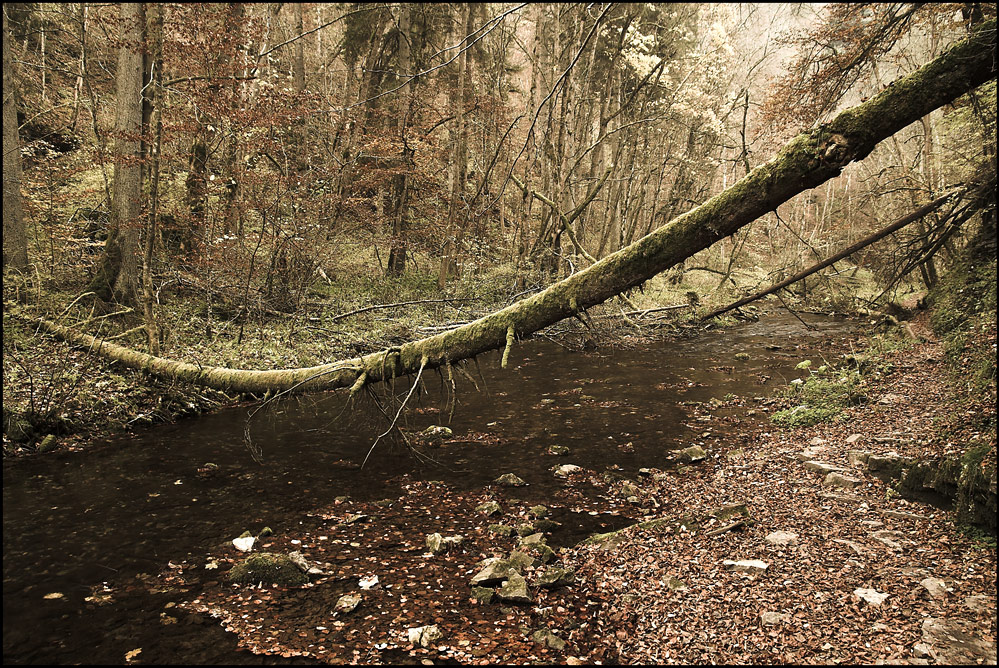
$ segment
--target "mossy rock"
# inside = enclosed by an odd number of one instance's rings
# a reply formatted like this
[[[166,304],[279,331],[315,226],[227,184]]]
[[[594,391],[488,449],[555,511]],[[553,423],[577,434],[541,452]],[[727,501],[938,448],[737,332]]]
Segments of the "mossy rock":
[[[499,524],[492,524],[488,526],[488,532],[506,537],[511,536],[514,532],[514,528],[507,525]]]
[[[546,518],[550,513],[550,509],[543,505],[534,505],[527,510],[528,514],[536,518]]]
[[[287,555],[272,553],[260,552],[249,556],[230,570],[228,576],[230,581],[240,584],[255,584],[259,583],[276,584],[282,586],[300,586],[308,583],[308,578]]]

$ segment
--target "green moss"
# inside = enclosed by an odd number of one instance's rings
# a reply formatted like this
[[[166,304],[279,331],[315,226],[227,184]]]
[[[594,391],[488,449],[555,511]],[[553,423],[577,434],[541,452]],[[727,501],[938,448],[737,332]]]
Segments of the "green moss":
[[[786,427],[797,427],[810,426],[831,419],[840,413],[844,407],[862,402],[864,396],[859,392],[860,375],[854,371],[832,375],[836,376],[812,374],[803,383],[791,386],[784,391],[784,395],[797,401],[798,405],[794,407],[775,412],[770,418],[773,423]]]
[[[299,586],[308,583],[307,577],[285,554],[263,553],[250,554],[243,562],[233,567],[229,572],[228,579],[233,582],[241,584],[256,584],[262,582],[266,584],[277,584],[283,586]]]

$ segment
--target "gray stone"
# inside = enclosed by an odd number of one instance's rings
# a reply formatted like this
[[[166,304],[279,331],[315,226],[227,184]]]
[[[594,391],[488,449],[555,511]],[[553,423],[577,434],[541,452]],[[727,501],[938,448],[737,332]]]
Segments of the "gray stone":
[[[517,573],[513,573],[499,589],[496,594],[500,600],[513,603],[524,603],[528,604],[534,602],[528,590],[527,582],[524,577]]]
[[[857,588],[853,593],[870,606],[877,607],[883,604],[885,600],[890,596],[886,593],[882,593],[870,588]]]
[[[533,533],[523,537],[518,540],[518,546],[528,546],[546,543],[546,539],[543,533]]]
[[[802,462],[813,460],[828,449],[824,446],[815,444],[807,448],[801,452],[796,454],[795,458]],[[813,439],[814,442],[817,439]]]
[[[894,478],[900,477],[903,470],[912,464],[914,460],[905,457],[893,452],[882,455],[872,455],[868,458],[867,465],[868,470],[873,473],[884,473]]]
[[[497,584],[507,579],[517,572],[508,560],[496,558],[485,559],[480,565],[482,570],[473,577],[470,583],[474,586],[492,585]]]
[[[803,467],[808,470],[826,474],[833,472],[845,471],[846,469],[843,467],[817,460],[811,460],[803,463]]]
[[[496,594],[493,588],[476,586],[472,588],[472,597],[481,604],[490,604]]]
[[[769,563],[759,560],[746,560],[738,561],[726,560],[722,562],[724,567],[728,570],[732,571],[745,572],[752,574],[756,574],[763,573],[769,567]]]
[[[501,513],[501,508],[499,504],[494,501],[487,501],[477,506],[475,511],[489,516]]]
[[[863,468],[866,467],[868,460],[874,454],[869,451],[861,450],[849,450],[847,453],[847,459],[851,466],[859,468]]]
[[[494,482],[503,486],[510,487],[518,487],[525,486],[528,484],[522,479],[512,473],[507,473],[496,478]]]
[[[565,478],[571,475],[582,471],[583,469],[576,465],[568,464],[558,466],[554,470],[554,474],[556,477]]]
[[[855,433],[847,437],[846,442],[848,444],[853,444],[862,439],[863,437],[861,434]]]
[[[974,665],[983,663],[995,665],[997,661],[996,642],[981,639],[985,629],[976,627],[973,623],[961,620],[940,618],[926,618],[922,624],[922,639],[929,647],[929,654],[937,663],[947,665]]]
[[[566,569],[557,567],[549,566],[536,577],[535,584],[540,587],[548,588],[552,589],[570,584],[576,579],[573,571]]]
[[[507,560],[511,568],[518,572],[522,572],[525,569],[534,565],[536,560],[534,556],[524,551],[518,550],[514,550]]]
[[[362,600],[361,596],[357,594],[345,594],[338,599],[334,607],[334,613],[346,614],[352,612],[358,607]]]
[[[859,479],[833,472],[828,474],[823,480],[823,485],[828,486],[833,486],[841,488],[851,489],[864,483]]]
[[[564,650],[566,642],[547,629],[546,628],[535,631],[531,636],[532,641],[545,646],[551,649],[558,650]]]
[[[783,546],[797,543],[798,534],[792,532],[776,531],[767,535],[764,540],[769,544],[777,546]]]
[[[705,451],[701,446],[694,445],[680,451],[678,455],[681,461],[692,463],[705,459],[707,455]]]
[[[939,578],[927,577],[922,580],[920,584],[928,593],[931,598],[938,599],[947,597],[949,592],[945,582]]]

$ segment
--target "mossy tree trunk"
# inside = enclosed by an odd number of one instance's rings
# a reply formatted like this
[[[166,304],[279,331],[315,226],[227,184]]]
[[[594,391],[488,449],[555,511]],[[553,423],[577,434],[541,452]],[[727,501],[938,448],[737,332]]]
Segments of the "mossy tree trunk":
[[[104,301],[115,299],[128,303],[136,303],[139,273],[139,238],[141,199],[141,165],[142,153],[140,139],[143,115],[143,53],[145,17],[143,3],[122,3],[120,7],[122,36],[116,76],[116,134],[114,156],[114,172],[109,235],[96,273],[88,289]]]
[[[869,101],[845,111],[830,122],[793,138],[772,160],[754,169],[738,183],[631,245],[529,298],[454,330],[366,356],[315,367],[265,371],[210,368],[152,356],[101,341],[43,320],[41,327],[65,339],[94,347],[95,352],[158,376],[233,391],[248,392],[325,390],[350,387],[354,392],[366,384],[445,365],[512,344],[515,339],[541,329],[636,286],[732,233],[794,196],[838,175],[849,162],[866,157],[879,142],[926,114],[995,77],[995,21],[990,21],[947,53],[889,87]]]

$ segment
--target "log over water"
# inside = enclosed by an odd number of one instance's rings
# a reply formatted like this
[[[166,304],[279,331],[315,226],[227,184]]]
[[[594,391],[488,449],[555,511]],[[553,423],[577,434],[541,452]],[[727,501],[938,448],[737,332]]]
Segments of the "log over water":
[[[967,39],[913,73],[897,81],[869,101],[840,113],[830,122],[796,136],[770,161],[758,167],[736,184],[640,240],[539,293],[457,329],[361,357],[308,368],[269,370],[210,368],[154,356],[112,344],[43,319],[39,327],[60,338],[90,347],[95,353],[167,379],[189,382],[226,391],[261,393],[268,391],[320,391],[362,385],[438,367],[510,345],[514,338],[530,334],[636,286],[729,235],[798,194],[837,176],[848,163],[865,158],[881,140],[995,77],[996,22],[985,22]]]

